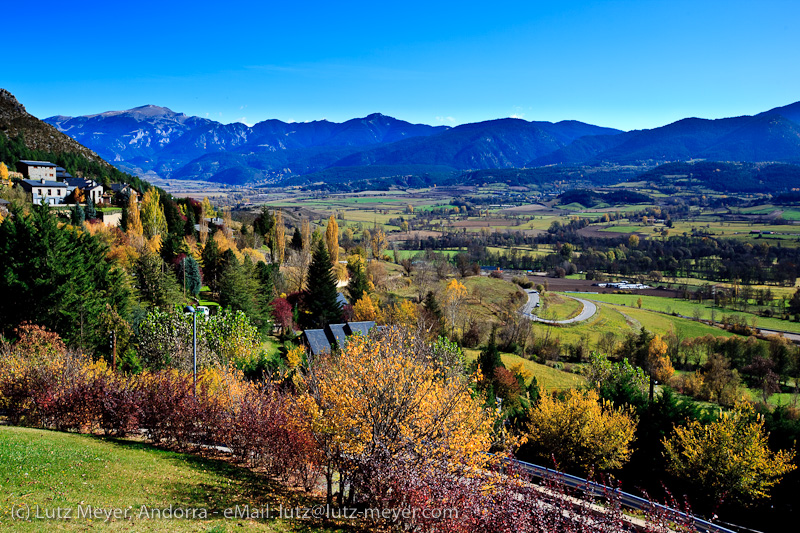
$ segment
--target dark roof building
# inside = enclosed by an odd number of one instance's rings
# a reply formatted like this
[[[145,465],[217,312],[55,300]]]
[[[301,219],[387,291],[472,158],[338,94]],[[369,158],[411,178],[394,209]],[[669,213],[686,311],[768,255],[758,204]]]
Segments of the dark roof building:
[[[323,329],[313,329],[304,331],[302,337],[302,342],[310,351],[312,355],[316,356],[325,352],[330,353],[333,348],[340,348],[344,346],[347,337],[354,334],[368,335],[369,331],[374,328],[380,331],[386,326],[376,326],[374,321],[364,321],[362,322],[349,322],[342,324],[332,324],[327,326]]]

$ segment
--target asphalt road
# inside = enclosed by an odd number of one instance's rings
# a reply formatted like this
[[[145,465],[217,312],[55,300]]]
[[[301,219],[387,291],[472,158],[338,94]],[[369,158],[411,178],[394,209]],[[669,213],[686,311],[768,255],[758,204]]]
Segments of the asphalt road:
[[[597,311],[597,305],[590,301],[579,298],[568,296],[583,304],[583,309],[578,315],[570,319],[564,320],[546,320],[539,317],[532,313],[539,301],[539,292],[527,288],[528,300],[525,305],[521,308],[520,312],[523,316],[532,320],[553,325],[557,324],[564,325],[584,321],[592,317]]]

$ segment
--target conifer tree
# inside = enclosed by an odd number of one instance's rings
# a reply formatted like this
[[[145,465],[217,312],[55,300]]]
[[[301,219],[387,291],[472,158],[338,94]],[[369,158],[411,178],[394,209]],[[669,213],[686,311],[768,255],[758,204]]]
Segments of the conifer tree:
[[[85,220],[85,212],[82,206],[78,204],[75,204],[70,211],[70,220],[71,224],[77,226],[82,224]]]
[[[357,261],[354,265],[348,265],[350,268],[350,278],[347,289],[350,302],[354,305],[359,300],[368,292],[368,281],[366,273],[361,262]]]
[[[97,218],[97,213],[93,199],[92,199],[90,195],[86,203],[85,212],[85,216],[86,220],[93,220]]]
[[[222,266],[222,257],[215,239],[209,238],[203,248],[201,258],[203,266],[203,276],[211,291],[216,292],[218,288],[218,281]]]
[[[192,255],[186,255],[180,263],[181,271],[181,275],[185,277],[185,286],[187,293],[194,296],[198,295],[202,286],[202,278],[199,265]]]
[[[340,322],[342,318],[342,311],[338,296],[336,278],[332,271],[330,259],[324,244],[320,243],[315,250],[309,270],[308,286],[304,300],[305,309],[308,314],[307,323],[312,327],[323,327],[328,324]]]
[[[107,247],[92,235],[60,227],[47,206],[34,205],[29,216],[16,209],[0,226],[0,320],[0,331],[8,335],[22,322],[29,321],[45,326],[59,333],[67,342],[88,350],[106,346],[107,335],[100,322],[108,303],[125,317],[129,304],[130,291],[122,272],[111,265],[106,259]]]

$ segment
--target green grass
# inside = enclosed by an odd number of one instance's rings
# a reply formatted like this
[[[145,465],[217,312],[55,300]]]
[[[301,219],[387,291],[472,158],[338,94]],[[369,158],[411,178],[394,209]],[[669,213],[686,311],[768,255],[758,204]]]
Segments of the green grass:
[[[608,225],[601,228],[600,227],[600,231],[612,232],[625,233],[632,233],[646,231],[650,228],[642,226],[624,225]]]
[[[273,532],[304,531],[343,531],[335,528],[325,529],[309,521],[225,519],[223,515],[225,509],[249,504],[253,508],[284,506],[307,506],[321,503],[298,492],[293,492],[261,475],[219,460],[162,450],[139,442],[25,428],[1,426],[0,435],[0,529],[19,531],[81,530],[96,529],[107,531],[237,531],[242,529]],[[86,518],[55,521],[43,519],[12,521],[12,508],[39,508],[42,515],[57,508],[72,509],[75,516],[79,506],[127,510],[130,519],[92,520]],[[171,505],[173,509],[182,508],[207,509],[208,519],[187,520],[139,519],[140,508],[165,509]]]
[[[583,386],[585,383],[585,378],[580,375],[560,370],[525,359],[513,354],[501,354],[502,361],[507,368],[520,363],[527,370],[537,379],[538,384],[543,391],[561,390]],[[467,359],[469,362],[476,360],[480,353],[480,350],[466,349],[464,351]]]
[[[700,303],[670,298],[631,294],[627,295],[619,294],[590,294],[587,298],[598,301],[627,306],[635,309],[637,301],[640,297],[642,301],[642,309],[657,311],[669,314],[674,313],[685,316],[693,317],[696,310],[700,312],[700,319],[711,319],[712,307],[709,303]],[[759,317],[751,313],[716,308],[716,320],[721,321],[724,316],[744,316],[749,326],[753,318],[756,318],[756,325],[760,328],[800,333],[800,323],[786,321],[776,318]]]
[[[550,292],[546,292],[542,297],[541,307],[538,314],[540,317],[552,320],[563,320],[571,318],[580,313],[583,308],[583,304],[574,299],[558,293]]]

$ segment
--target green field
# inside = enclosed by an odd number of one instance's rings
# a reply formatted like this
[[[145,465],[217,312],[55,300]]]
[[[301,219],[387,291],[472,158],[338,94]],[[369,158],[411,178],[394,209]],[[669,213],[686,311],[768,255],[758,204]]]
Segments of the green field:
[[[634,294],[592,294],[585,296],[592,300],[625,306],[636,309],[638,298],[642,299],[642,309],[656,311],[669,314],[674,313],[688,317],[694,317],[695,310],[700,312],[699,319],[711,320],[712,309],[716,312],[716,321],[721,321],[724,316],[735,316],[745,318],[749,326],[755,317],[757,327],[780,331],[787,331],[800,334],[800,323],[787,321],[776,318],[767,318],[748,313],[726,309],[714,308],[708,303],[699,303],[683,300],[653,296],[641,296]]]
[[[519,363],[535,377],[540,388],[544,391],[560,390],[580,387],[585,384],[585,378],[580,375],[560,370],[525,359],[513,354],[507,354],[505,353],[500,355],[506,368],[515,365]],[[467,359],[469,362],[476,360],[481,350],[466,349],[464,351]]]
[[[225,519],[225,509],[248,505],[252,508],[307,506],[320,503],[270,480],[265,476],[223,461],[159,449],[139,442],[100,438],[86,435],[4,426],[0,430],[0,482],[2,489],[0,500],[0,529],[19,531],[84,530],[123,531],[232,531],[247,530],[277,532],[302,531],[345,531],[337,528],[324,529],[312,522],[269,520]],[[58,508],[71,509],[75,516],[80,506],[119,510],[118,518],[61,520],[33,519],[29,521],[12,520],[12,511],[38,508],[41,516]],[[142,505],[150,510],[194,508],[196,518],[206,509],[207,519],[158,519],[157,514],[142,513]]]

